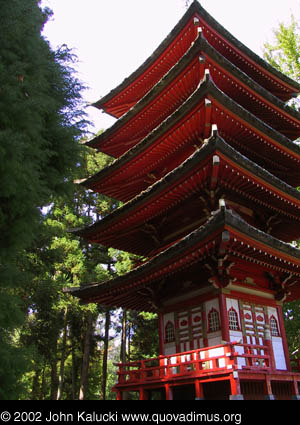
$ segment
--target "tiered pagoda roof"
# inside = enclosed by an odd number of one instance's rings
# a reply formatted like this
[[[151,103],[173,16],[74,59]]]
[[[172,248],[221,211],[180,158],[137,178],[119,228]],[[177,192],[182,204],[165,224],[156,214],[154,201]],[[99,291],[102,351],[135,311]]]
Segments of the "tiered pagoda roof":
[[[278,132],[241,106],[217,87],[208,72],[196,91],[170,116],[166,119],[141,141],[109,166],[87,180],[83,184],[91,189],[120,200],[127,201],[158,180],[175,168],[203,144],[205,138],[209,137],[212,125],[217,124],[219,133],[226,142],[263,167],[289,184],[295,186],[300,184],[300,147],[289,139]]]
[[[93,302],[142,311],[157,311],[184,288],[190,297],[195,291],[226,287],[233,291],[246,291],[250,294],[259,292],[265,299],[292,300],[300,297],[300,251],[286,242],[300,237],[300,194],[293,186],[300,185],[300,147],[293,140],[300,136],[300,114],[284,103],[300,91],[300,85],[276,70],[238,41],[211,17],[195,0],[179,23],[148,60],[135,72],[114,90],[94,105],[119,118],[119,122],[87,144],[116,158],[110,166],[83,182],[86,187],[125,202],[123,206],[95,224],[75,232],[88,240],[148,257],[147,261],[127,274],[111,281],[69,290],[85,302]],[[242,280],[243,268],[251,263],[255,264],[255,288]],[[201,285],[193,279],[201,271]]]
[[[84,303],[92,302],[141,311],[157,311],[168,300],[171,291],[173,298],[184,288],[190,297],[194,291],[201,289],[205,292],[209,287],[212,281],[217,287],[227,287],[234,291],[240,290],[244,288],[255,293],[258,289],[265,293],[266,298],[271,299],[275,291],[279,299],[286,296],[288,300],[300,298],[300,254],[299,250],[268,235],[251,226],[231,211],[221,207],[205,224],[147,262],[125,275],[101,284],[93,284],[80,288],[70,289],[71,293],[81,298]],[[246,262],[255,264],[257,269],[256,281],[266,273],[279,273],[282,279],[279,284],[271,283],[269,287],[254,287],[246,283],[234,284]],[[191,277],[197,270],[201,272],[201,286],[193,281]]]
[[[218,208],[218,201],[220,197],[226,199],[227,203],[248,222],[282,240],[287,241],[295,240],[300,237],[300,192],[285,183],[262,168],[235,150],[216,134],[207,140],[200,149],[193,154],[184,162],[163,178],[106,217],[85,229],[80,230],[76,233],[92,242],[100,243],[106,246],[146,256],[152,255],[207,221],[212,211]]]
[[[153,88],[109,129],[87,143],[88,146],[98,149],[114,157],[119,157],[141,141],[148,133],[173,112],[194,92],[204,77],[205,69],[209,69],[212,79],[218,88],[246,109],[287,137],[294,139],[300,136],[300,129],[299,122],[300,114],[265,89],[225,58],[208,43],[199,28],[199,35],[190,48],[180,60]]]
[[[198,2],[194,1],[180,21],[160,45],[146,61],[117,87],[104,97],[94,104],[95,106],[118,118],[124,114],[144,96],[178,61],[190,47],[197,36],[197,28],[201,27],[208,43],[216,49],[220,54],[277,97],[284,101],[288,100],[300,91],[299,84],[275,69],[254,53],[234,37],[230,33],[202,8]]]

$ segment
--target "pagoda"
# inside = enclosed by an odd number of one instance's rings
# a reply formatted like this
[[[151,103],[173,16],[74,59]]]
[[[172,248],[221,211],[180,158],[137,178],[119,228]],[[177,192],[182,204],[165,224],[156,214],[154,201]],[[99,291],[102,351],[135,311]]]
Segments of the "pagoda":
[[[295,141],[300,135],[300,114],[286,104],[300,92],[300,85],[275,69],[237,40],[194,1],[176,26],[149,58],[132,75],[94,105],[118,119],[113,126],[86,144],[115,158],[114,163],[81,183],[87,188],[124,202],[122,206],[104,218],[90,226],[74,232],[90,241],[143,256],[144,260],[128,273],[109,281],[69,289],[70,293],[87,303],[95,303],[132,310],[158,313],[160,356],[119,365],[118,380],[114,388],[120,401],[126,392],[138,392],[140,399],[299,399],[300,369],[290,361],[282,313],[283,302],[300,299],[300,252],[291,242],[300,237],[300,193],[294,188],[300,184],[300,148]]]

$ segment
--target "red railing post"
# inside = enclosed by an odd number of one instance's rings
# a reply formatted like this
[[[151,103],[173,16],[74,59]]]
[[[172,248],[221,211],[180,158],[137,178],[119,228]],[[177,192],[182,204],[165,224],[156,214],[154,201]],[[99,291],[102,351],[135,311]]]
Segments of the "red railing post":
[[[166,362],[166,377],[170,377],[171,375],[170,365],[171,363],[171,356],[170,358],[169,356],[165,358]]]
[[[159,377],[162,378],[166,375],[165,361],[165,357],[161,355],[159,357]]]
[[[182,369],[181,356],[178,356],[177,354],[176,359],[176,367],[177,373],[181,374],[182,373]]]
[[[201,351],[199,350],[198,349],[195,355],[196,356],[195,361],[195,369],[198,373],[199,372],[203,369],[202,368]]]
[[[235,344],[231,343],[228,343],[227,348],[227,353],[230,355],[226,358],[230,359],[228,361],[228,365],[231,365],[234,370],[237,365],[237,358],[235,350]]]

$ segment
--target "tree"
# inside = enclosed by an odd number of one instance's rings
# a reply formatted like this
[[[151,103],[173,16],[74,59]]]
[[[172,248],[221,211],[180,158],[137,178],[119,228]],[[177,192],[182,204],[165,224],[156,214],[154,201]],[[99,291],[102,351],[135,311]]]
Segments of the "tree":
[[[83,86],[76,77],[72,68],[75,58],[65,45],[53,52],[47,41],[41,36],[41,32],[51,13],[48,9],[40,10],[38,0],[0,0],[0,199],[0,341],[0,398],[7,399],[17,397],[20,374],[29,362],[21,348],[15,342],[15,331],[24,321],[27,310],[26,302],[20,297],[21,288],[26,286],[30,277],[23,269],[23,262],[24,251],[30,247],[38,233],[43,220],[43,206],[50,204],[55,196],[65,194],[72,185],[72,175],[77,166],[80,150],[77,140],[84,132],[86,124],[83,111],[81,93]]]
[[[297,81],[300,81],[300,53],[299,49],[300,45],[300,36],[299,32],[300,28],[294,16],[292,14],[289,26],[281,22],[278,29],[274,30],[274,34],[275,38],[274,43],[276,44],[266,43],[264,45],[264,58],[275,68]]]

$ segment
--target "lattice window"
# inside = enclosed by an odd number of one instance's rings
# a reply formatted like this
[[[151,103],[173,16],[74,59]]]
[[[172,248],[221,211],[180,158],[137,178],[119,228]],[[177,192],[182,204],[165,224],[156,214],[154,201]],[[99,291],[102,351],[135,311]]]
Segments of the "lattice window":
[[[238,316],[237,313],[234,308],[230,308],[229,312],[228,310],[229,328],[231,330],[238,330],[240,329],[239,326]]]
[[[169,321],[166,325],[165,330],[165,342],[167,343],[176,341],[175,340],[175,332],[174,325],[173,323]]]
[[[271,335],[274,336],[279,336],[279,330],[277,321],[275,317],[273,316],[272,315],[270,319],[270,323]]]
[[[217,310],[213,308],[212,308],[208,314],[208,331],[211,332],[218,331],[220,328],[220,323],[219,314]]]

